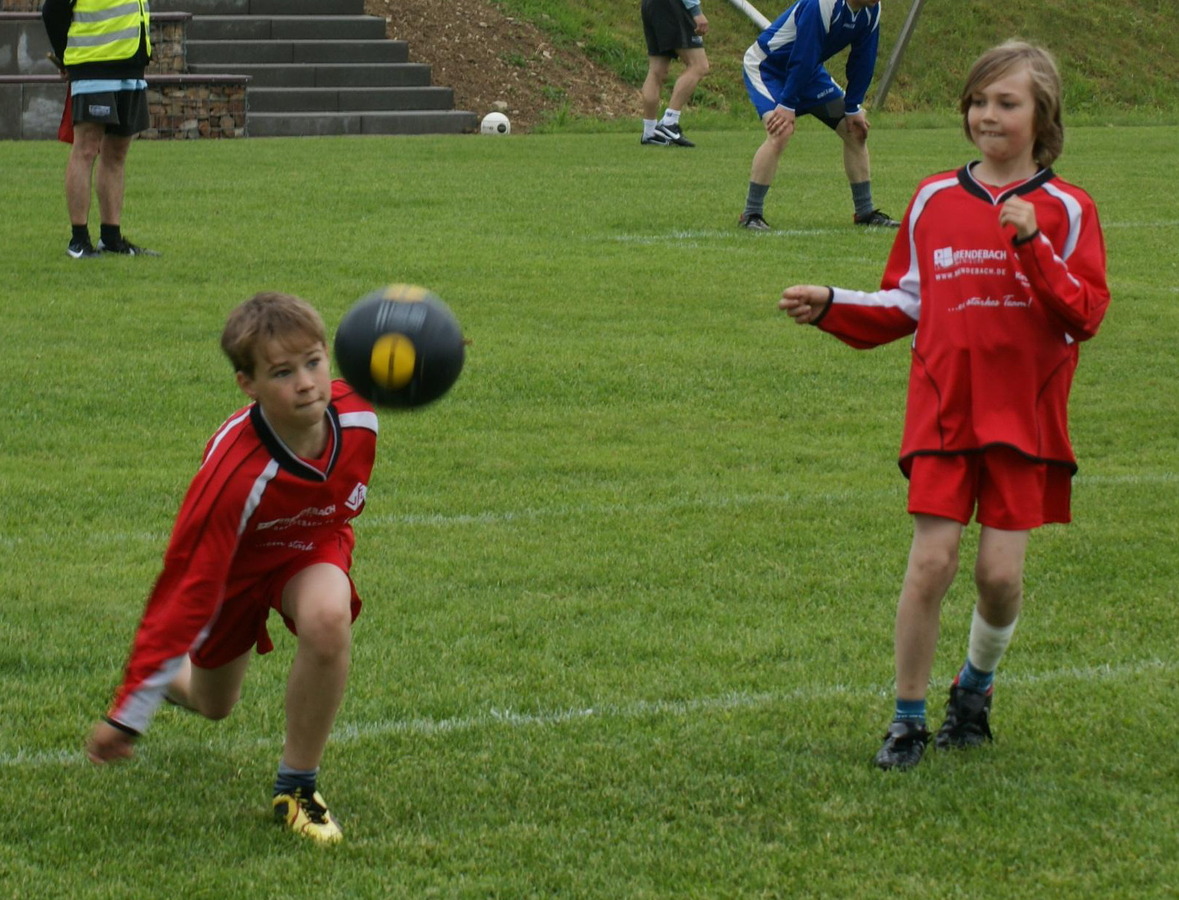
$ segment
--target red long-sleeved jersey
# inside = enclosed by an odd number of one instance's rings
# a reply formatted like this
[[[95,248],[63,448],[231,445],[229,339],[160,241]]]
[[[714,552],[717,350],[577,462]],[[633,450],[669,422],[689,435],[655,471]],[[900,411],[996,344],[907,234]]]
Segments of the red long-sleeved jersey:
[[[1078,357],[1078,342],[1093,337],[1109,305],[1104,242],[1095,206],[1088,194],[1044,169],[1030,180],[994,194],[974,178],[969,166],[924,179],[910,202],[887,263],[880,290],[871,294],[835,288],[832,302],[816,325],[851,345],[864,350],[913,333],[911,366],[900,465],[907,476],[913,455],[970,452],[1001,445],[1013,448],[1030,459],[1077,468],[1067,429],[1067,402]],[[1015,244],[1013,228],[999,226],[1000,205],[1013,194],[1035,205],[1039,234]]]
[[[264,580],[267,574],[304,555],[336,542],[349,558],[354,541],[350,520],[362,511],[375,455],[377,418],[372,408],[343,381],[334,381],[327,415],[331,436],[324,459],[312,464],[292,454],[269,426],[256,403],[233,414],[208,441],[203,461],[183,500],[164,559],[164,567],[149,598],[109,719],[143,733],[187,653],[199,647],[215,621],[226,597]]]

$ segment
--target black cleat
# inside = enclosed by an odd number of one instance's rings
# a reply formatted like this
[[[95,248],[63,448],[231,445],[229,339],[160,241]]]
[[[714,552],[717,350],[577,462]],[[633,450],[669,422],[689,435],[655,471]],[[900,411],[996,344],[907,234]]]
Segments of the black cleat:
[[[894,720],[889,726],[883,745],[877,753],[874,760],[876,766],[884,770],[906,770],[915,766],[921,761],[926,745],[930,739],[930,734],[923,724],[914,721]]]
[[[974,747],[993,740],[989,719],[993,693],[990,689],[984,693],[961,688],[955,680],[950,689],[945,720],[936,735],[935,746],[939,749],[961,749]]]
[[[762,231],[767,231],[772,230],[770,225],[766,221],[760,213],[744,213],[739,217],[738,226],[749,230]]]
[[[117,242],[113,242],[109,245],[100,239],[98,246],[98,251],[101,252],[132,256],[152,256],[157,257],[161,255],[159,252],[135,245],[124,238],[120,238]]]
[[[655,134],[664,137],[669,144],[685,147],[693,147],[696,145],[684,136],[679,124],[668,125],[661,122],[655,126]]]
[[[657,130],[648,136],[644,135],[641,139],[641,144],[648,146],[670,146],[671,141]]]
[[[854,225],[870,227],[899,228],[900,222],[893,219],[879,209],[874,209],[872,212],[862,216],[858,215],[853,216]]]
[[[96,258],[101,255],[100,249],[96,249],[91,243],[89,239],[84,241],[78,240],[72,240],[67,247],[67,254],[74,259],[87,259]]]

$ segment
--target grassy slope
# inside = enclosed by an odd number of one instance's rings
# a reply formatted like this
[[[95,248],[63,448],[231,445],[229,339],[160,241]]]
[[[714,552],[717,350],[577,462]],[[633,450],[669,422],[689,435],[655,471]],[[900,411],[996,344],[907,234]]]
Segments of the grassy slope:
[[[1156,117],[1173,123],[1179,112],[1179,38],[1167,25],[1169,0],[1110,0],[1100,3],[1079,3],[1074,0],[1013,0],[1004,4],[972,0],[928,0],[884,108],[891,112],[938,113],[952,109],[967,68],[981,50],[1016,35],[1048,46],[1059,58],[1065,79],[1067,112],[1075,119],[1123,118],[1132,111],[1138,121]],[[590,55],[614,67],[630,84],[640,84],[647,68],[636,0],[494,0],[504,11],[533,20],[560,40],[580,45]],[[699,90],[695,106],[752,120],[740,76],[741,56],[758,31],[751,21],[724,0],[705,0],[704,7],[712,26],[707,42],[713,73]],[[878,79],[883,72],[910,7],[909,0],[888,0],[885,5]],[[786,0],[754,0],[754,5],[771,19],[785,7]]]

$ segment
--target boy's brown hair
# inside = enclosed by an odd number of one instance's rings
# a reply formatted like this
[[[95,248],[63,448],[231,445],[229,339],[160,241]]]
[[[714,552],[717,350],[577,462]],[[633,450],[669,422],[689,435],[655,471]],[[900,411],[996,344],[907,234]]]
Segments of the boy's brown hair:
[[[229,315],[221,337],[221,347],[236,370],[253,378],[257,352],[261,342],[276,339],[283,343],[300,339],[326,344],[326,331],[321,317],[309,303],[293,295],[276,292],[260,292],[236,307]]]
[[[1035,111],[1033,158],[1040,167],[1047,168],[1059,157],[1063,149],[1064,135],[1062,120],[1062,87],[1059,72],[1053,56],[1044,48],[1019,40],[1010,40],[989,50],[977,59],[967,77],[960,99],[959,105],[967,138],[971,138],[967,117],[972,97],[993,82],[1025,65],[1030,73]]]

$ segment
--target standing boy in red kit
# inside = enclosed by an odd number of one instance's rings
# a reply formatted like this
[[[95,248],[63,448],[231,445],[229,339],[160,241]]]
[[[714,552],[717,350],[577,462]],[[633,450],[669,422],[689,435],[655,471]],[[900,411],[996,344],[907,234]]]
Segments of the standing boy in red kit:
[[[1057,177],[1050,168],[1063,148],[1060,77],[1052,57],[1043,49],[1015,40],[988,51],[974,63],[959,102],[966,133],[983,159],[924,180],[909,204],[878,291],[869,293],[812,285],[787,287],[778,306],[801,324],[813,324],[857,348],[867,348],[912,335],[912,358],[900,465],[909,482],[908,510],[914,517],[914,536],[895,621],[896,713],[874,762],[882,769],[906,769],[918,763],[930,738],[925,716],[925,699],[937,641],[941,603],[957,571],[960,538],[973,513],[981,527],[974,575],[978,592],[965,663],[951,686],[946,716],[934,743],[941,749],[971,747],[989,741],[994,672],[1011,639],[1021,607],[1023,567],[1031,528],[1070,521],[1071,479],[1077,468],[1067,429],[1067,403],[1081,343],[1095,336],[1109,304],[1104,243],[1095,205],[1087,193]]]

